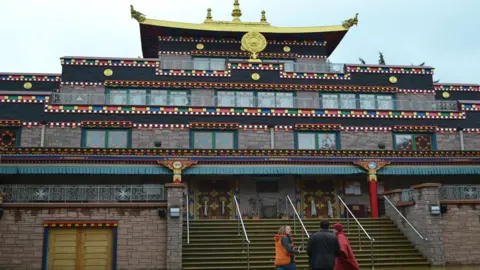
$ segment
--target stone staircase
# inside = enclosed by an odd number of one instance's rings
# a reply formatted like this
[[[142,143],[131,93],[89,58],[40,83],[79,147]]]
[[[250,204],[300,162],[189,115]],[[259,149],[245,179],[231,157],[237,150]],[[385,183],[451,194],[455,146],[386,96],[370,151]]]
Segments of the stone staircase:
[[[247,269],[247,254],[242,252],[242,237],[237,234],[237,220],[198,220],[190,222],[190,244],[186,244],[186,223],[184,224],[183,269],[207,269],[211,270],[220,269],[224,270],[233,269]],[[401,267],[428,266],[427,260],[415,249],[407,238],[395,225],[390,219],[382,218],[378,219],[358,219],[365,229],[375,240],[373,248],[375,267]],[[250,269],[273,269],[274,253],[274,244],[273,237],[281,225],[289,225],[293,227],[293,220],[244,220],[248,236],[250,240]],[[350,231],[347,235],[360,265],[362,269],[371,269],[371,260],[370,245],[366,236],[360,231],[360,238],[362,242],[362,250],[359,250],[359,245],[357,229],[357,224],[351,219],[350,226]],[[306,252],[302,252],[296,259],[297,263],[297,269],[309,269]],[[309,234],[318,231],[320,220],[303,220]],[[296,245],[302,245],[301,228],[297,220],[295,241]],[[340,220],[330,220],[332,225],[337,222],[342,223],[347,231],[347,226],[345,218]],[[305,248],[308,241],[305,236]]]

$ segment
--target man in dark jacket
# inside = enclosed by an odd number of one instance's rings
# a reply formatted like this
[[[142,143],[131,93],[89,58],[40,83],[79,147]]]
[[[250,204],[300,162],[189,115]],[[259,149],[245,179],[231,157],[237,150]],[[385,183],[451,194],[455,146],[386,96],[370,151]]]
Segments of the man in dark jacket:
[[[329,231],[329,222],[325,220],[320,223],[320,231],[315,233],[311,235],[308,241],[307,252],[309,259],[310,268],[313,270],[333,270],[335,266],[335,258],[340,255],[340,246],[337,237],[333,233]]]

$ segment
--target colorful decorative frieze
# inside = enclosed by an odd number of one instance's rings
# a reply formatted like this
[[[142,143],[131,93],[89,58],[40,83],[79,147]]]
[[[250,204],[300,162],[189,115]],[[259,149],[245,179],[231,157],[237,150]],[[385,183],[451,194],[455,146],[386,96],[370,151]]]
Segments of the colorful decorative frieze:
[[[130,81],[108,80],[104,84],[109,87],[142,88],[161,88],[166,89],[175,88],[198,89],[211,89],[234,90],[270,90],[293,91],[311,91],[334,92],[361,92],[384,93],[394,93],[398,92],[398,87],[374,86],[359,86],[337,85],[326,85],[304,84],[274,84],[252,83],[229,83],[207,82],[183,82],[161,81]]]
[[[62,80],[60,74],[39,74],[35,75],[19,74],[0,74],[0,81],[27,81],[48,82],[54,82]]]
[[[387,132],[392,131],[392,127],[372,127],[354,126],[344,126],[346,127],[342,127],[342,131],[346,131],[346,132],[350,131],[357,132]]]
[[[231,71],[229,70],[195,70],[173,69],[157,69],[156,74],[156,75],[171,76],[191,76],[212,77],[230,77],[231,75]]]
[[[258,108],[226,108],[204,107],[173,107],[151,106],[131,106],[77,105],[45,105],[45,112],[76,113],[91,113],[114,114],[152,114],[175,115],[218,115],[253,116],[283,116],[306,117],[333,118],[378,118],[401,119],[465,119],[465,112],[437,112],[415,111],[388,111],[344,110],[332,110],[318,109],[314,110],[296,109],[280,109]]]
[[[399,94],[400,93],[411,94],[435,94],[435,90],[427,89],[398,89]]]
[[[237,123],[217,123],[199,122],[192,122],[194,123],[190,123],[190,128],[195,129],[211,129],[230,130],[235,130],[239,129],[239,124]]]
[[[47,103],[50,97],[46,95],[34,95],[30,96],[22,95],[0,95],[0,102],[3,103]]]
[[[283,64],[267,63],[227,63],[227,65],[228,69],[239,70],[282,70],[283,68]]]
[[[340,131],[342,128],[343,127],[339,124],[295,124],[294,126],[294,130],[303,131]]]
[[[19,120],[0,120],[0,127],[18,127],[22,126],[22,122]]]
[[[316,80],[320,79],[341,80],[349,80],[351,79],[350,74],[334,73],[307,73],[287,72],[281,72],[280,77],[280,78],[293,79],[309,79]]]
[[[461,104],[461,109],[464,111],[480,111],[480,104]]]
[[[393,126],[393,131],[398,132],[436,132],[438,128],[439,127],[433,126],[412,126],[400,125],[397,125]]]
[[[62,87],[63,85],[68,86],[103,86],[104,84],[104,82],[70,82],[62,81],[61,83]]]
[[[97,59],[75,58],[61,58],[61,64],[66,65],[101,66],[110,66],[133,67],[154,67],[158,66],[160,62],[155,60],[133,59]]]
[[[467,128],[466,127],[465,132],[470,133],[475,133],[480,134],[480,128]]]
[[[242,41],[234,38],[199,38],[183,36],[176,37],[172,36],[159,36],[159,41],[176,42],[191,42],[214,43],[221,43],[240,44]],[[277,45],[287,45],[310,46],[324,46],[328,43],[325,41],[319,41],[303,40],[299,41],[295,40],[272,40],[267,42],[268,44]]]
[[[130,121],[82,121],[80,126],[87,128],[132,128],[133,126],[132,122]]]
[[[36,156],[80,156],[84,157],[95,156],[113,156],[136,157],[154,157],[155,164],[162,157],[170,158],[171,157],[217,157],[226,161],[231,158],[258,157],[263,158],[270,157],[275,158],[270,161],[278,162],[282,160],[274,159],[277,157],[284,157],[286,162],[291,157],[328,158],[339,158],[343,157],[348,158],[437,158],[441,157],[466,159],[464,158],[480,158],[480,151],[406,151],[384,150],[301,150],[269,149],[243,149],[239,150],[227,149],[216,150],[208,149],[162,149],[156,148],[148,149],[138,148],[134,149],[122,148],[69,148],[35,147],[28,148],[20,147],[6,147],[2,156],[2,161],[9,156],[27,155]],[[470,162],[467,160],[459,160],[463,162]],[[93,162],[98,162],[98,160],[93,160]],[[22,163],[27,161],[22,160]]]
[[[463,85],[457,84],[434,84],[434,89],[437,91],[449,91],[468,92],[476,92],[480,91],[480,85],[474,84],[467,84]]]
[[[139,129],[143,129],[145,128],[150,130],[157,129],[163,130],[164,129],[168,129],[173,130],[177,129],[184,130],[185,128],[189,128],[189,125],[187,124],[139,124],[135,123],[134,122],[133,127]]]
[[[119,222],[115,221],[77,221],[69,220],[67,221],[52,221],[44,222],[44,227],[55,228],[66,228],[85,227],[117,227]]]
[[[415,74],[430,75],[434,73],[434,68],[416,67],[404,67],[382,66],[361,66],[347,65],[347,72],[358,73],[380,73],[403,74]]]

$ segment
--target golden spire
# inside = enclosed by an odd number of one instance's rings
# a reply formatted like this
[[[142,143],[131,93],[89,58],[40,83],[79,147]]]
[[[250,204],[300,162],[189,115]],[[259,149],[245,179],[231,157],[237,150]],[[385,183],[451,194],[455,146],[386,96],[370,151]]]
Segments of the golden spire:
[[[353,26],[356,25],[358,25],[359,20],[358,19],[358,15],[360,14],[356,13],[355,17],[344,21],[342,24],[343,27],[349,29]]]
[[[212,22],[213,20],[211,12],[212,10],[213,9],[209,8],[207,10],[207,16],[205,22]]]
[[[239,0],[235,0],[234,3],[234,7],[232,12],[233,22],[239,22],[241,21],[240,18],[242,15],[240,7]]]
[[[144,14],[134,9],[133,5],[130,5],[131,18],[132,18],[136,20],[140,23],[144,21],[145,21],[146,18]]]
[[[261,22],[263,23],[267,23],[266,13],[264,9],[261,13],[262,14],[261,18]]]

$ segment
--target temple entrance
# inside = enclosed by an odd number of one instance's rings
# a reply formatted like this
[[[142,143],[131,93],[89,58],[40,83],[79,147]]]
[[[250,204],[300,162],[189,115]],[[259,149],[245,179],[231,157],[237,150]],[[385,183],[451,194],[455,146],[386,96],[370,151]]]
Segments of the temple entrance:
[[[233,182],[229,180],[196,180],[195,183],[196,187],[197,217],[200,219],[231,219],[233,212],[233,208],[232,204],[233,202],[231,194]]]
[[[307,218],[317,218],[321,219],[325,218],[334,217],[336,212],[336,207],[337,201],[335,195],[336,189],[334,180],[309,179],[303,180],[303,188],[304,192],[303,196],[304,216]]]

